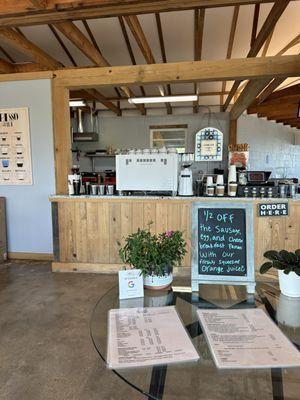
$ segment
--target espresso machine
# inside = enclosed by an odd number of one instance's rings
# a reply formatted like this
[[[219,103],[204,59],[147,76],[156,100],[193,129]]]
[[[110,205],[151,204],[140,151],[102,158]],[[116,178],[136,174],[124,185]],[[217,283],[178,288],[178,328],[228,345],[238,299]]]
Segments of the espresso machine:
[[[178,195],[181,196],[193,196],[193,174],[191,168],[190,168],[194,161],[194,153],[182,153],[180,157],[181,167],[181,171],[179,175],[179,184]]]

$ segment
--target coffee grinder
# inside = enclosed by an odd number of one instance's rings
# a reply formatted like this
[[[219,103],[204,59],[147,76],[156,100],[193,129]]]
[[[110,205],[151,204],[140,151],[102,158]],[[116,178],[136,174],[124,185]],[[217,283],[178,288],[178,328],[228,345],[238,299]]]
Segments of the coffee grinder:
[[[182,153],[181,156],[181,171],[179,177],[179,186],[178,195],[183,196],[193,196],[193,174],[191,168],[190,168],[194,161],[194,153]]]

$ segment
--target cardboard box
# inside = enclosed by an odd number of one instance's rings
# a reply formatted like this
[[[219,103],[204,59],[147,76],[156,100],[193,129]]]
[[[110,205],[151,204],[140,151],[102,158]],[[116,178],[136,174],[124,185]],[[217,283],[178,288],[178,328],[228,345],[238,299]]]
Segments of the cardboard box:
[[[0,263],[6,261],[7,259],[7,244],[6,225],[6,219],[5,202],[5,198],[1,197],[0,198]]]

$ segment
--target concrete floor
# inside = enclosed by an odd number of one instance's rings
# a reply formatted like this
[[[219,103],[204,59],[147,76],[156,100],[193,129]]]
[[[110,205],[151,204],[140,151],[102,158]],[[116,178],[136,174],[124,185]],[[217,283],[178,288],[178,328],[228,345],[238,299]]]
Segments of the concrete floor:
[[[92,310],[98,298],[117,282],[117,277],[110,275],[51,273],[50,263],[30,262],[10,262],[5,264],[0,264],[0,400],[7,400],[124,400],[141,400],[146,399],[106,368],[93,346],[89,332],[89,322]]]

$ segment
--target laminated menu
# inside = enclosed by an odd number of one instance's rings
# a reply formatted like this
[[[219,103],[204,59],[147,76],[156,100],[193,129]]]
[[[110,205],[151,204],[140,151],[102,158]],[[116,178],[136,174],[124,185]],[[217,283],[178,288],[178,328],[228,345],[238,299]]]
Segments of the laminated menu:
[[[108,318],[108,337],[107,362],[109,367],[114,369],[175,363],[180,362],[195,361],[200,358],[188,335],[180,319],[174,306],[167,306],[165,307],[131,308],[123,309],[113,309],[109,311]]]
[[[297,349],[266,314],[263,309],[254,309],[198,310],[197,312],[202,328],[207,340],[217,367],[223,369],[256,368],[275,368],[300,367],[300,353]]]

